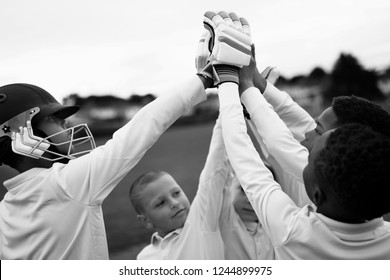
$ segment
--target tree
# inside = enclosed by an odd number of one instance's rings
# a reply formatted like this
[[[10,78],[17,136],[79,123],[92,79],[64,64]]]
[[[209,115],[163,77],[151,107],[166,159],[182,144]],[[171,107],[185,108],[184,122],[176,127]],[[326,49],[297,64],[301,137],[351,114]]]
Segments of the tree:
[[[309,80],[313,80],[316,81],[324,79],[327,75],[327,74],[323,68],[319,67],[315,67],[308,76]]]
[[[336,62],[330,76],[330,82],[328,87],[324,91],[323,95],[325,103],[329,103],[332,101],[333,97],[345,95],[349,96],[353,95],[376,101],[384,99],[384,95],[380,90],[377,84],[377,80],[378,78],[376,72],[364,69],[355,57],[349,54],[344,54],[342,53]]]

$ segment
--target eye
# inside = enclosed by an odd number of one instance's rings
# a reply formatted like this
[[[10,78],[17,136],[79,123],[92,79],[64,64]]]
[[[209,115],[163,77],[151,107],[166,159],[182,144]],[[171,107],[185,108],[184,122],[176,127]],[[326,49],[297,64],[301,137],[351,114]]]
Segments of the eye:
[[[182,192],[178,190],[174,192],[173,195],[175,197],[180,196],[178,195]]]
[[[162,207],[160,206],[164,205],[165,201],[163,200],[161,201],[160,201],[155,205],[156,209],[158,207]]]
[[[315,132],[317,135],[321,135],[321,133],[316,126],[315,131]]]

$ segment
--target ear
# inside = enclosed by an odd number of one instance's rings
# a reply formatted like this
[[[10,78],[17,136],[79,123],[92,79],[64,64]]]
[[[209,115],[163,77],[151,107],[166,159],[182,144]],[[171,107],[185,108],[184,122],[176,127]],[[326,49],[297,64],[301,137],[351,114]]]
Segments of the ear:
[[[313,189],[313,193],[312,198],[313,196],[313,202],[317,207],[317,208],[319,207],[325,202],[326,198],[325,193],[319,187],[317,183],[315,183],[315,185]]]
[[[136,216],[138,217],[137,218],[138,222],[142,224],[145,228],[149,229],[153,229],[154,226],[145,215],[141,214],[140,214]]]

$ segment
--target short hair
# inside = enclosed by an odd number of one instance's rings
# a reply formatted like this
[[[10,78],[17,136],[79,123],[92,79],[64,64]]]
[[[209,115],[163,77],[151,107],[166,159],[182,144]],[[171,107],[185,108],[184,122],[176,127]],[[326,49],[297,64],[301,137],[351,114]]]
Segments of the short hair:
[[[340,126],[349,123],[357,123],[371,127],[375,131],[382,133],[390,137],[390,114],[377,104],[366,99],[354,96],[340,96],[333,99],[332,106],[334,112],[337,118],[337,124]]]
[[[355,213],[357,217],[368,220],[382,216],[390,211],[390,205],[389,201],[390,193],[390,138],[382,134],[375,131],[369,127],[358,124],[347,124],[337,129],[331,133],[326,141],[326,147],[319,154],[314,163],[314,169],[316,180],[320,187],[324,189],[331,189],[335,196],[336,202],[342,204],[345,210],[351,213]]]
[[[129,198],[137,214],[141,214],[143,211],[143,205],[141,199],[141,195],[146,186],[151,183],[155,181],[168,173],[164,171],[150,171],[141,175],[134,181],[130,187],[129,192]]]

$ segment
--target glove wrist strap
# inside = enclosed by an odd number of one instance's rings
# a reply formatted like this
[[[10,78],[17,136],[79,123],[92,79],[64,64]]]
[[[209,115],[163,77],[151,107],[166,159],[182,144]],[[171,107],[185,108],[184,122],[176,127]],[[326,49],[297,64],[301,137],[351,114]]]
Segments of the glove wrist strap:
[[[217,73],[219,80],[218,85],[219,85],[225,82],[233,82],[237,84],[238,86],[239,82],[239,69],[241,68],[234,66],[230,65],[216,64],[214,67]]]

